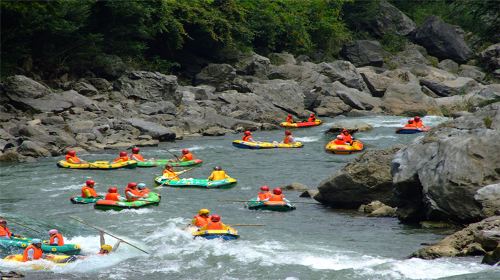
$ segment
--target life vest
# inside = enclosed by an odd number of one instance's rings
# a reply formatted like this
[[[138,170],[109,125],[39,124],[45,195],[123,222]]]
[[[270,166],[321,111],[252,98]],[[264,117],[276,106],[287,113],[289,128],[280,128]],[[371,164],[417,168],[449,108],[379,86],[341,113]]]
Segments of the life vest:
[[[117,193],[107,193],[105,197],[105,200],[107,200],[120,201],[120,195]]]
[[[215,222],[209,221],[206,227],[204,227],[204,229],[209,230],[224,230],[225,228],[224,224],[220,221],[219,222]]]
[[[316,120],[316,118],[314,117],[309,117],[308,120],[308,122],[315,122]]]
[[[180,160],[183,161],[190,161],[194,159],[192,158],[194,158],[192,153],[188,153],[184,155],[183,156]]]
[[[144,188],[143,190],[139,190],[139,193],[143,196],[147,195],[147,193],[148,195],[150,191],[149,188]]]
[[[114,163],[124,162],[129,161],[129,160],[128,156],[123,156],[125,157],[119,157],[113,160]]]
[[[284,196],[283,194],[279,195],[272,194],[270,198],[269,197],[269,201],[284,201]]]
[[[32,259],[35,260],[42,258],[43,252],[41,248],[38,248],[32,244],[31,244],[24,250],[23,255],[23,262],[29,261],[28,257],[29,253],[29,251],[33,250],[33,254]]]
[[[334,142],[334,144],[339,145],[346,145],[346,142],[343,140],[335,139]]]
[[[287,123],[293,123],[293,117],[287,117],[286,120]]]
[[[169,180],[180,180],[177,174],[173,171],[168,170],[164,170],[163,173],[163,177],[167,178]]]
[[[294,140],[292,136],[290,135],[289,135],[285,137],[283,141],[284,144],[290,144],[294,142]]]
[[[410,124],[409,123],[404,126],[406,128],[417,128],[417,127],[414,123]]]
[[[8,227],[6,227],[0,226],[0,238],[6,238],[10,239],[12,237],[12,233],[10,231]]]
[[[343,138],[344,136],[344,141],[347,143],[352,143],[353,139],[352,141],[352,136],[349,134],[342,134]]]
[[[125,191],[125,195],[127,200],[130,201],[134,201],[138,199],[138,198],[143,196],[142,195],[137,189],[126,188]]]
[[[415,127],[420,128],[424,127],[424,125],[422,121],[417,121],[419,122],[414,122]]]
[[[63,237],[61,233],[58,233],[50,236],[49,244],[52,245],[63,246],[64,244],[64,242]]]
[[[202,227],[206,227],[209,222],[210,217],[204,217],[199,215],[195,215],[197,216],[194,216],[192,223],[194,225],[201,228]]]
[[[220,180],[224,180],[227,176],[225,172],[226,171],[220,170],[216,170],[211,173],[211,174],[208,178],[208,180],[214,180],[212,181]]]
[[[132,154],[130,158],[137,161],[144,162],[145,160],[143,156],[139,154]]]
[[[270,192],[259,192],[258,195],[258,199],[262,201],[265,200],[269,199],[272,195]]]
[[[91,188],[85,185],[85,186],[82,187],[81,191],[81,195],[83,198],[92,197],[96,197],[98,196],[94,188]],[[90,196],[87,196],[86,192],[88,191],[90,194]]]
[[[250,142],[253,141],[252,136],[250,135],[247,135],[243,136],[242,140],[246,142]]]
[[[67,162],[76,164],[81,163],[81,161],[78,157],[74,156],[75,157],[68,155],[67,154],[65,158]]]

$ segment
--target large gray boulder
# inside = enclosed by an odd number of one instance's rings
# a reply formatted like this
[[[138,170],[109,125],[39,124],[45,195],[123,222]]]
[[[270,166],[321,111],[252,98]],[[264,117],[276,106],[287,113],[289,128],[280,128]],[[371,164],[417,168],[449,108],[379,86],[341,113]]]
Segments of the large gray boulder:
[[[476,194],[474,195],[474,199],[481,204],[481,206],[484,216],[500,215],[500,182],[495,184],[487,185],[477,190]]]
[[[319,184],[318,189],[319,193],[313,197],[314,199],[324,204],[337,208],[357,208],[361,205],[377,200],[389,205],[394,205],[392,188],[391,163],[393,156],[401,147],[395,147],[382,150],[371,150],[364,153],[359,157],[328,178],[324,180]]]
[[[361,91],[367,91],[367,87],[362,77],[353,64],[347,61],[339,60],[329,63],[323,62],[314,66],[314,70],[327,77],[333,82],[338,81],[347,86],[353,88],[357,89]]]
[[[17,101],[22,100],[26,98],[33,99],[42,97],[47,95],[52,92],[49,88],[25,76],[21,75],[14,75],[6,78],[3,85],[6,96],[13,101]]]
[[[270,64],[271,64],[270,59],[252,52],[248,55],[241,57],[236,64],[235,67],[238,74],[249,75],[254,75],[258,77],[262,78],[266,77]]]
[[[271,63],[274,65],[279,65],[292,64],[296,64],[296,61],[293,55],[289,53],[285,52],[281,52],[283,53],[273,53],[269,54],[269,58]]]
[[[372,40],[357,40],[342,46],[341,54],[345,59],[349,61],[357,67],[366,66],[375,66],[379,67],[383,66],[384,60],[384,51],[382,47],[378,41]]]
[[[424,23],[412,32],[412,38],[414,42],[425,47],[428,53],[440,59],[446,59],[448,58],[460,63],[463,63],[470,59],[473,53],[463,38],[464,31],[457,27],[446,23],[436,16],[431,16],[426,19]]]
[[[295,114],[304,113],[304,94],[301,88],[297,82],[288,80],[281,80],[277,79],[266,81],[249,83],[248,86],[251,91],[257,95],[263,97],[268,102],[276,107]]]
[[[415,82],[411,82],[407,83],[394,83],[389,86],[382,97],[382,103],[381,108],[387,113],[397,115],[417,115],[440,114],[440,109],[434,99],[428,96],[423,93],[419,84]]]
[[[420,84],[428,88],[437,95],[443,97],[451,96],[456,95],[463,95],[472,91],[472,90],[479,89],[479,85],[474,79],[470,78],[462,77],[458,77],[457,79],[451,80],[446,80],[441,82],[437,82],[429,79],[424,78],[420,80]]]
[[[408,34],[414,30],[416,26],[414,22],[407,16],[402,12],[387,1],[383,0],[378,2],[378,4],[372,12],[374,13],[373,20],[367,21],[363,19],[358,19],[364,22],[366,22],[365,27],[370,31],[376,35],[381,37],[387,34],[395,34],[399,35],[404,36]]]
[[[232,65],[226,64],[209,64],[201,70],[201,72],[196,75],[195,80],[195,84],[198,85],[203,84],[207,84],[216,87],[218,91],[229,89],[231,83],[236,77],[236,69],[231,66]]]
[[[28,140],[22,142],[20,146],[17,148],[17,152],[25,156],[38,157],[45,157],[50,156],[50,152],[46,149],[40,144],[36,142]]]
[[[397,153],[393,161],[392,171],[398,205],[398,214],[399,218],[406,221],[433,220],[454,220],[460,222],[468,222],[477,221],[486,216],[481,205],[475,198],[476,194],[483,186],[498,182],[500,178],[498,170],[500,163],[500,112],[500,104],[496,103],[483,108],[474,114],[468,114],[443,124],[427,133],[424,137],[418,138],[411,144]]]
[[[178,86],[177,81],[177,77],[172,75],[165,75],[158,72],[136,71],[132,71],[122,76],[115,82],[114,86],[115,90],[119,91],[122,95],[128,98],[138,99],[148,101],[169,101],[177,105],[180,104],[181,97],[176,91]]]
[[[124,120],[127,122],[134,127],[135,127],[145,134],[150,135],[153,139],[157,139],[161,141],[171,141],[175,140],[176,134],[170,129],[162,125],[148,121],[138,118],[131,118]]]
[[[500,43],[495,44],[491,45],[481,52],[480,53],[479,55],[482,62],[487,68],[493,71],[499,69],[500,69]]]

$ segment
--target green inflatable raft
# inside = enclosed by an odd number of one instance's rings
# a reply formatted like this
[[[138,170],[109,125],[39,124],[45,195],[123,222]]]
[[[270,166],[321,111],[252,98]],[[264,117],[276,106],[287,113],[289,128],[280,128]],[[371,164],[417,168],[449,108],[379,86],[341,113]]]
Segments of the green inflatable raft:
[[[43,241],[42,248],[43,252],[50,253],[57,253],[71,255],[79,254],[81,250],[80,246],[77,244],[66,244],[62,246],[53,246],[48,244],[48,241]],[[0,239],[0,246],[6,248],[14,247],[21,248],[25,248],[31,244],[32,238],[22,238],[14,237],[10,239]]]
[[[287,202],[277,202],[265,201],[267,202],[260,201],[256,198],[255,198],[248,200],[247,205],[248,209],[255,210],[268,210],[272,211],[285,212],[295,210],[296,208],[295,206]]]
[[[202,165],[203,161],[199,159],[196,159],[188,161],[174,161],[166,159],[159,159],[157,160],[151,160],[142,162],[138,161],[137,163],[137,167],[148,167],[163,166],[167,164],[169,164],[174,167],[186,167]]]
[[[154,192],[150,192],[147,198],[143,198],[139,200],[133,201],[124,201],[104,200],[99,200],[94,204],[94,208],[98,210],[111,210],[120,211],[126,209],[137,209],[150,206],[155,206],[159,205],[161,198],[160,194]]]
[[[227,189],[233,187],[237,182],[237,180],[233,178],[227,178],[223,180],[210,181],[207,179],[185,178],[178,180],[168,180],[162,177],[163,176],[159,176],[155,178],[155,184],[173,187],[188,188],[199,188],[212,189],[216,188],[221,189]]]
[[[80,196],[74,196],[70,198],[70,201],[74,204],[88,204],[98,202],[96,201],[104,199],[104,196],[100,195],[101,196],[90,198],[84,198]]]

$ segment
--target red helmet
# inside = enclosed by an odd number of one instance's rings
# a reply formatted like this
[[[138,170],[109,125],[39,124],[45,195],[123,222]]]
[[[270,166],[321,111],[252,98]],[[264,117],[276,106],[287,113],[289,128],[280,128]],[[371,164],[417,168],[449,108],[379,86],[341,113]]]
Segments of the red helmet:
[[[244,131],[244,135],[248,135],[246,136],[251,135],[251,132],[247,130],[248,131]]]
[[[74,150],[70,150],[66,153],[71,156],[75,156],[76,155],[76,151]]]
[[[260,190],[265,191],[269,191],[269,187],[265,185],[266,186],[262,186],[261,185]]]
[[[132,147],[132,152],[135,154],[139,153],[140,149],[138,147],[134,147],[133,149]]]
[[[212,214],[210,218],[212,222],[219,222],[221,218],[219,215],[214,214],[213,216]]]
[[[7,224],[7,222],[5,220],[1,219],[0,220],[0,224]]]
[[[287,130],[285,131],[285,135],[291,135],[292,134],[291,131]]]
[[[411,118],[409,121],[408,119],[408,123],[411,124],[414,122]]]
[[[87,180],[86,183],[87,186],[92,187],[95,185],[95,181],[93,180]]]
[[[292,117],[292,115],[290,114],[288,114],[288,117]]]
[[[348,132],[348,130],[344,128],[343,127],[342,132]]]
[[[124,157],[127,156],[127,152],[125,151],[121,151],[119,154],[120,157]]]
[[[182,152],[182,154],[188,154],[189,152],[189,150],[187,149],[183,149]]]
[[[137,187],[137,183],[135,182],[129,182],[127,186],[129,188],[133,188]]]
[[[109,189],[108,187],[108,192],[111,193],[117,193],[118,191],[117,187],[110,187]]]
[[[421,119],[419,116],[415,116],[414,119],[416,121],[420,121]]]
[[[337,135],[336,139],[337,138],[338,140],[342,140],[345,138],[341,135]]]
[[[282,194],[282,192],[281,188],[276,188],[274,189],[273,190],[273,194],[278,195]]]
[[[315,115],[316,114],[312,113],[311,112],[310,117],[314,117]]]

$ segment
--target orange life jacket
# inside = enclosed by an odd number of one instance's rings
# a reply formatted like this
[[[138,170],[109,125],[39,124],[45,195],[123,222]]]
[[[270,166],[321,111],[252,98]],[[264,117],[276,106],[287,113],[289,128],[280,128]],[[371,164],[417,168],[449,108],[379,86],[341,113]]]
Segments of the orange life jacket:
[[[139,154],[132,154],[130,158],[137,161],[144,162],[145,160],[143,156]]]
[[[353,139],[352,141],[352,136],[349,134],[342,134],[344,138],[344,141],[347,143],[352,143]]]
[[[283,194],[279,195],[272,194],[269,200],[270,201],[284,201],[284,196]]]
[[[287,136],[286,135],[283,141],[284,144],[290,144],[294,142],[294,140],[292,136],[290,135]]]
[[[339,145],[344,145],[347,143],[343,140],[335,139],[334,142],[334,144]]]
[[[135,189],[127,188],[125,190],[125,195],[127,200],[130,201],[134,201],[138,199],[138,197],[142,197],[142,195],[139,190]],[[129,193],[129,192],[133,194],[134,196],[138,196],[136,197],[132,197]]]
[[[243,136],[242,140],[247,142],[251,141],[252,137],[251,135],[246,135],[244,136]]]
[[[268,192],[259,192],[258,195],[258,199],[261,200],[265,200],[269,199],[272,195],[272,193],[271,193],[267,191]]]
[[[105,197],[106,200],[120,201],[120,195],[117,193],[107,193]]]
[[[119,157],[114,159],[113,161],[114,163],[123,162],[129,161],[129,160],[128,156],[122,156],[124,157]]]
[[[424,125],[422,121],[421,120],[417,122],[414,121],[414,123],[415,127],[420,128],[424,127]]]
[[[224,230],[224,225],[221,221],[217,222],[215,222],[209,221],[206,227],[204,227],[204,229],[209,230]]]
[[[8,227],[6,227],[0,226],[0,237],[6,238],[4,237],[6,237],[10,239],[12,237],[12,233],[10,231]]]
[[[411,124],[409,123],[404,126],[406,128],[417,128],[417,126],[413,123]]]
[[[210,217],[204,217],[199,215],[197,215],[195,216],[194,217],[192,222],[193,224],[194,225],[198,227],[206,227],[209,222]]]
[[[94,188],[89,187],[85,185],[85,186],[82,187],[81,191],[81,195],[83,198],[90,197],[96,197],[98,196]],[[90,194],[90,196],[87,196],[86,192],[88,191]]]
[[[37,260],[41,258],[43,254],[43,252],[41,248],[38,248],[32,244],[31,244],[24,250],[23,255],[23,262],[29,261],[28,260],[28,253],[30,250],[34,250],[33,259],[33,260]]]
[[[184,155],[183,156],[180,160],[183,161],[190,161],[194,159],[194,157],[192,153],[188,153]]]
[[[308,120],[308,122],[315,122],[316,118],[314,117],[309,117]]]
[[[288,117],[287,115],[286,122],[291,123],[293,123],[293,117],[292,116]]]
[[[66,158],[66,161],[70,163],[74,163],[76,164],[81,163],[81,161],[78,157],[74,156],[66,155],[65,160]]]
[[[63,237],[61,233],[58,233],[50,236],[49,244],[52,245],[56,244],[55,240],[57,237],[57,246],[63,246],[64,244],[64,242]]]
[[[172,171],[165,169],[163,172],[163,177],[165,177],[169,180],[180,180],[180,179],[177,174],[173,171]]]

